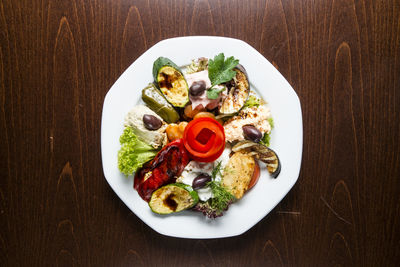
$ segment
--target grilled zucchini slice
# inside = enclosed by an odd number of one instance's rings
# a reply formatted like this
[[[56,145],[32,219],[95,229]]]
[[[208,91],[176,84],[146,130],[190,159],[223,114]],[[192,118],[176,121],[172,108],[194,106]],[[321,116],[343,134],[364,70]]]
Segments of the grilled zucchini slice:
[[[193,188],[187,185],[180,183],[174,183],[162,187],[154,191],[149,202],[149,205],[152,211],[159,214],[168,214],[182,211],[188,209],[192,207],[198,203],[199,199],[197,192],[193,190]]]
[[[187,82],[185,79],[183,74],[179,67],[169,59],[164,57],[160,57],[153,63],[153,75],[154,79],[160,90],[168,101],[171,104],[176,107],[184,107],[189,101],[189,90]]]

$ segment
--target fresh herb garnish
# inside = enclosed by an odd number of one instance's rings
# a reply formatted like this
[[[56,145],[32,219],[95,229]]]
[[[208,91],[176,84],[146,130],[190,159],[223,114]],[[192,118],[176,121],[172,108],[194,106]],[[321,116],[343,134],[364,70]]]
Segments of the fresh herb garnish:
[[[211,189],[213,194],[213,198],[209,199],[210,206],[214,209],[220,212],[227,210],[228,206],[235,200],[234,196],[221,186],[220,182],[218,182],[214,180],[215,181],[211,181],[207,184]]]
[[[229,57],[225,60],[225,57],[223,53],[221,53],[209,60],[208,65],[208,75],[211,82],[211,88],[207,90],[207,97],[210,99],[215,99],[219,96],[217,95],[223,90],[219,89],[216,92],[216,88],[212,88],[216,85],[230,81],[234,76],[235,78],[236,73],[233,69],[236,67],[240,60],[235,59],[233,56]]]
[[[217,99],[220,93],[224,90],[226,89],[224,88],[220,89],[216,88],[211,88],[207,90],[207,98],[210,99]]]
[[[211,175],[212,179],[212,181],[208,182],[207,185],[211,188],[213,195],[214,196],[210,199],[208,201],[210,208],[214,210],[217,213],[221,213],[226,210],[227,210],[228,206],[235,200],[234,196],[230,193],[223,187],[222,188],[221,182],[217,181],[216,180],[217,175],[222,176],[222,163],[219,161],[212,171]]]
[[[218,174],[221,178],[222,176],[222,162],[220,161],[218,161],[216,166],[213,169],[211,174],[212,180],[215,180]]]

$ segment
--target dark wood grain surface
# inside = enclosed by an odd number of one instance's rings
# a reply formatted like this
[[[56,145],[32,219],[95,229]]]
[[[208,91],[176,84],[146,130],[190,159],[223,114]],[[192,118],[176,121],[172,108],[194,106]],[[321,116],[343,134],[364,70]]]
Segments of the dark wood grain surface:
[[[1,0],[0,8],[0,266],[322,266],[396,266],[400,261],[400,28],[400,4],[398,0],[385,1],[317,0],[311,1],[283,0],[234,1],[222,0],[153,1],[107,0],[33,0]],[[100,149],[100,130],[102,106],[105,94],[120,75],[142,53],[162,39],[189,35],[218,35],[242,39],[257,49],[282,73],[298,94],[302,105],[304,132],[303,160],[299,179],[291,191],[269,215],[243,235],[231,238],[210,240],[188,240],[161,236],[138,219],[113,192],[103,176]]]

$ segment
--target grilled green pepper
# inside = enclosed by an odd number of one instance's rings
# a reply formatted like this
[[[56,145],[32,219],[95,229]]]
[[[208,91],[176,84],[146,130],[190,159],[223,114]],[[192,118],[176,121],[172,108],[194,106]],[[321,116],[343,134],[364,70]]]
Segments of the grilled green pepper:
[[[179,115],[177,111],[168,102],[161,93],[155,86],[152,82],[149,85],[142,90],[142,98],[144,102],[148,105],[148,107],[158,114],[161,117],[168,123],[173,123],[178,121],[179,119]]]
[[[178,107],[184,107],[189,101],[189,90],[188,85],[183,74],[178,66],[169,59],[164,57],[160,57],[153,63],[153,76],[156,83],[166,98],[173,106]]]

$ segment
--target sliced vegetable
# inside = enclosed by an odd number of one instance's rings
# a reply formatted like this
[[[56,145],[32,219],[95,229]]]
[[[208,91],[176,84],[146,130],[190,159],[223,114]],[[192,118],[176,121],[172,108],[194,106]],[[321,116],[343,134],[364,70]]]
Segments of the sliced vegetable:
[[[242,150],[248,153],[248,155],[252,155],[263,162],[266,163],[268,172],[270,173],[273,178],[275,178],[279,175],[281,168],[281,164],[279,159],[276,153],[271,149],[262,144],[251,142],[253,141],[245,140],[237,143],[232,149],[232,151],[237,152]]]
[[[188,153],[184,147],[182,138],[177,140],[166,145],[156,156],[152,161],[146,163],[141,169],[136,172],[134,180],[134,187],[138,192],[142,199],[149,201],[153,192],[160,187],[166,184],[175,182],[176,177],[180,175],[189,161]]]
[[[152,82],[149,85],[142,90],[142,98],[143,100],[148,106],[151,109],[155,112],[166,121],[166,122],[171,123],[175,122],[179,120],[179,115],[178,113],[165,98],[162,94],[155,86]]]
[[[154,191],[149,202],[149,205],[152,211],[159,214],[168,214],[181,211],[192,207],[198,203],[199,199],[197,192],[193,190],[190,186],[184,184],[176,183],[164,186]]]
[[[134,172],[144,164],[152,159],[157,155],[158,151],[151,146],[141,141],[134,133],[132,127],[126,127],[123,133],[120,137],[121,148],[118,153],[118,167],[121,172],[126,175],[130,175]]]
[[[253,157],[246,153],[236,152],[232,156],[229,160],[225,168],[224,173],[222,177],[222,185],[224,188],[238,199],[242,198],[245,192],[248,190],[250,182],[252,179],[255,168],[255,161]]]
[[[189,90],[188,85],[179,67],[169,59],[164,57],[160,57],[153,63],[153,75],[154,79],[161,91],[169,102],[176,107],[184,107],[189,100]]]
[[[250,86],[247,74],[243,66],[239,64],[235,69],[236,73],[234,80],[234,87],[230,88],[228,95],[224,100],[219,110],[220,114],[232,114],[237,112],[243,107],[247,100],[249,95],[250,90]]]
[[[209,162],[213,161],[219,157],[222,153],[224,149],[225,145],[225,136],[223,128],[221,124],[214,119],[207,117],[203,117],[191,121],[186,127],[184,133],[183,140],[184,138],[184,144],[189,153],[191,158],[197,161],[202,162]]]
[[[253,174],[248,186],[248,189],[246,190],[250,190],[258,181],[260,176],[260,167],[257,161],[255,161],[255,165]]]

